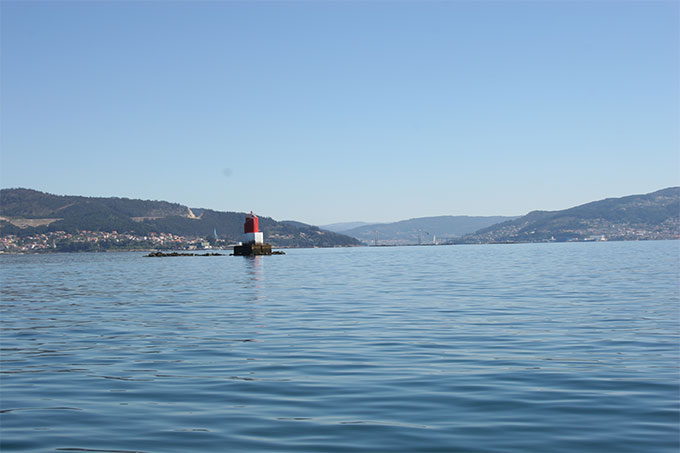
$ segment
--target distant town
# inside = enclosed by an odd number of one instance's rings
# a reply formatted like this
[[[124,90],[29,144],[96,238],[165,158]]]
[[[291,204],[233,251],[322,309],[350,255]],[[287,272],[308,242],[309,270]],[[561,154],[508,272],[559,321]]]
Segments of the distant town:
[[[211,237],[206,238],[186,237],[168,233],[152,233],[142,236],[127,233],[109,232],[96,232],[84,230],[74,234],[61,231],[51,232],[23,237],[12,235],[7,235],[0,237],[0,253],[35,253],[58,252],[124,251],[173,250],[201,250],[226,247],[230,244]]]
[[[234,244],[209,236],[204,238],[183,236],[170,233],[151,233],[142,236],[128,233],[108,232],[98,232],[85,230],[75,233],[61,231],[50,232],[21,237],[16,235],[5,235],[0,238],[0,254],[7,253],[87,252],[120,251],[181,250],[207,250],[217,248],[228,248]],[[567,242],[653,240],[680,239],[680,227],[677,222],[667,224],[667,228],[650,230],[632,226],[608,225],[599,224],[595,222],[587,228],[567,231],[573,235]],[[440,245],[469,243],[501,243],[516,242],[507,239],[509,231],[500,228],[489,233],[461,241],[454,240],[434,243]],[[565,238],[544,237],[539,232],[531,232],[520,242],[544,242],[565,241]],[[366,245],[416,245],[414,244],[401,244],[388,241],[377,243],[370,243]],[[423,242],[422,245],[433,245],[432,242]]]
[[[553,230],[541,231],[537,229],[529,229],[519,234],[517,225],[511,224],[504,226],[499,226],[487,232],[468,235],[461,240],[453,240],[452,243],[486,243],[529,242],[577,242],[600,241],[627,241],[650,240],[669,240],[680,239],[680,218],[671,218],[653,227],[649,227],[611,222],[600,219],[590,219],[582,220],[580,226],[575,228],[564,228],[557,231]]]
[[[259,224],[268,242],[279,248],[304,247],[325,247],[460,244],[659,240],[680,239],[680,187],[671,187],[651,193],[604,199],[558,211],[533,211],[521,217],[489,217],[443,216],[411,219],[387,224],[366,224],[349,230],[333,231],[294,221],[278,221],[260,215]],[[139,250],[200,250],[226,248],[234,245],[242,237],[245,213],[212,211],[161,201],[53,195],[29,189],[1,189],[0,194],[0,253],[97,252]]]

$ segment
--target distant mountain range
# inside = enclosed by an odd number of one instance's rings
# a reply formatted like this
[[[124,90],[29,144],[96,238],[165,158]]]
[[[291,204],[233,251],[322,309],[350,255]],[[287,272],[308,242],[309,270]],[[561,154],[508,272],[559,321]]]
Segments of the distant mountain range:
[[[260,225],[268,242],[277,247],[322,247],[368,245],[385,245],[451,243],[487,243],[613,240],[680,239],[680,187],[672,187],[648,194],[606,199],[559,211],[534,211],[522,217],[489,217],[445,216],[418,218],[389,223],[371,224],[361,222],[327,225],[321,228],[292,220],[276,221],[268,217],[260,217]],[[57,232],[80,233],[84,231],[128,233],[138,236],[164,233],[187,237],[214,239],[215,234],[226,243],[240,241],[246,213],[216,211],[202,208],[191,208],[172,202],[128,199],[54,195],[29,189],[1,189],[0,194],[0,236],[12,235],[21,238]]]
[[[647,194],[605,199],[559,211],[534,211],[522,217],[484,228],[474,233],[466,235],[455,242],[466,243],[532,242],[560,241],[620,240],[680,239],[680,187],[672,187]]]
[[[144,235],[152,233],[169,233],[190,237],[212,237],[216,231],[219,238],[228,242],[240,242],[246,213],[216,211],[208,209],[192,208],[175,203],[121,198],[108,198],[54,195],[33,190],[32,189],[0,189],[0,235],[12,234],[25,237],[36,234],[59,231],[73,233],[85,230],[97,232],[103,231]],[[357,239],[341,234],[322,230],[317,227],[293,221],[278,222],[268,217],[260,217],[260,227],[269,243],[279,247],[324,247],[361,245]]]
[[[354,222],[346,222],[336,223],[324,225],[320,225],[320,228],[330,231],[341,233],[358,227],[375,224],[374,223],[364,222],[360,222],[356,221]]]
[[[369,244],[387,245],[428,244],[450,241],[461,236],[498,223],[517,218],[518,217],[496,216],[481,217],[463,216],[438,216],[432,217],[415,218],[396,222],[372,224],[361,222],[355,222],[330,225],[343,234],[351,236]],[[326,230],[330,226],[323,226]]]

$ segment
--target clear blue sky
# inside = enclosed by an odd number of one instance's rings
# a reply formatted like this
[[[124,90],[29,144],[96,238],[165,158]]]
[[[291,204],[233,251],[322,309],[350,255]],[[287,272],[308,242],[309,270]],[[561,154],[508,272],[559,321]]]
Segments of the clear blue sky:
[[[389,221],[432,215],[520,215],[535,209],[562,209],[601,198],[649,192],[680,183],[679,3],[675,1],[459,2],[432,1],[210,2],[153,1],[40,2],[1,1],[1,187],[27,187],[51,193],[167,200],[195,207],[241,211],[317,224],[354,220]]]

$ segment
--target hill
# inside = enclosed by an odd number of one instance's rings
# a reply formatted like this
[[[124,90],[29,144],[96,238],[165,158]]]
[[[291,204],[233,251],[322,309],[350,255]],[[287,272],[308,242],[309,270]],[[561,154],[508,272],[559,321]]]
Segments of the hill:
[[[437,216],[431,217],[415,218],[391,223],[373,224],[365,225],[342,231],[343,233],[367,243],[375,243],[387,245],[430,243],[445,241],[462,236],[488,226],[512,219],[517,217],[490,216],[486,217],[456,216]]]
[[[522,217],[485,228],[465,236],[456,243],[527,242],[607,240],[680,239],[680,187],[672,187],[652,193],[600,200],[560,211],[534,211]]]
[[[83,231],[127,233],[142,236],[158,233],[165,233],[189,237],[212,237],[216,231],[218,239],[233,243],[240,240],[246,213],[216,211],[208,209],[191,208],[176,203],[111,197],[111,198],[54,195],[29,189],[1,189],[0,194],[0,235],[12,234],[22,237],[59,231],[74,233]],[[268,242],[277,247],[327,247],[360,245],[356,239],[297,222],[278,222],[268,217],[260,217],[260,226]]]
[[[358,221],[356,222],[345,222],[329,224],[325,225],[321,225],[320,228],[330,231],[341,233],[356,228],[373,224],[368,222],[362,222]]]

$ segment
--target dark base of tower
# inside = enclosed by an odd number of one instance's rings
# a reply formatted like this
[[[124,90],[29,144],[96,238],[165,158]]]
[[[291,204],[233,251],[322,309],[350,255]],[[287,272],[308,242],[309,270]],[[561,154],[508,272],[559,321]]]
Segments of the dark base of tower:
[[[247,243],[242,245],[234,246],[233,256],[247,256],[270,255],[275,255],[284,254],[284,252],[278,251],[272,251],[272,247],[270,243],[264,244]]]

